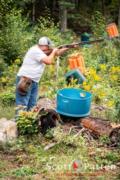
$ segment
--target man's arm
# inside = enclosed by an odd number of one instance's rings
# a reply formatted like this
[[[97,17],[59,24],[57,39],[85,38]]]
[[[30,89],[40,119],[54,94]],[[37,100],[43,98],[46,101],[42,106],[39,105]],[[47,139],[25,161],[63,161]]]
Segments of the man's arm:
[[[52,64],[53,60],[55,57],[56,55],[57,57],[57,52],[60,51],[56,48],[54,49],[53,50],[50,54],[51,55],[49,55],[42,59],[42,62],[48,65]]]
[[[58,49],[58,51],[56,53],[57,56],[59,56],[65,53],[69,48],[60,48],[62,49]]]
[[[54,48],[50,54],[51,55],[49,55],[42,59],[42,62],[48,65],[52,64],[53,60],[55,57],[55,56],[59,56],[65,53],[69,48],[62,48],[60,49]]]

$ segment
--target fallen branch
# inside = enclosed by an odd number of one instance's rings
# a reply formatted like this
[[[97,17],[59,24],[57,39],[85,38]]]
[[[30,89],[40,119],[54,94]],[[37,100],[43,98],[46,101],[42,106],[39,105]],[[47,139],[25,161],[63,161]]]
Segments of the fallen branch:
[[[52,148],[53,147],[57,144],[59,143],[52,143],[44,147],[44,149],[45,151]]]
[[[85,128],[82,128],[81,131],[80,129],[78,133],[73,136],[76,137],[81,134],[85,131]]]

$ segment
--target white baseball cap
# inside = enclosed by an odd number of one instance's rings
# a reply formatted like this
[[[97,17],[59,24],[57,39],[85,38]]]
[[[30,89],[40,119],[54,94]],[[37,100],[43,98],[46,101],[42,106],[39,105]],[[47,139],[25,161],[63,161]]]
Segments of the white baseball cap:
[[[38,44],[41,45],[53,46],[53,44],[51,40],[47,37],[41,37],[39,40]]]

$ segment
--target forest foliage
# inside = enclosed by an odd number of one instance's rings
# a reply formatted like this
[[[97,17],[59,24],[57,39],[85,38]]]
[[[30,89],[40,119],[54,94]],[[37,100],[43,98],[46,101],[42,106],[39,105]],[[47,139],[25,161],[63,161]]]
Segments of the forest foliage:
[[[48,36],[54,43],[56,47],[61,45],[80,41],[82,33],[86,32],[90,34],[90,40],[94,40],[101,37],[106,39],[105,41],[91,45],[80,46],[80,48],[70,50],[58,59],[56,59],[52,65],[46,67],[44,74],[41,79],[40,84],[39,96],[43,96],[50,99],[55,100],[58,89],[69,87],[76,87],[92,93],[92,99],[91,116],[108,120],[112,123],[120,123],[120,43],[119,39],[107,40],[108,35],[106,31],[106,25],[114,21],[117,25],[119,31],[120,29],[120,0],[114,0],[48,0],[1,0],[0,5],[0,118],[5,117],[8,119],[13,119],[15,115],[15,89],[16,77],[18,70],[23,62],[23,58],[26,52],[32,45],[37,44],[39,38],[43,36]],[[0,144],[0,178],[18,179],[23,177],[29,179],[33,179],[36,175],[38,179],[47,178],[52,179],[65,178],[61,175],[66,175],[67,180],[69,175],[72,179],[77,177],[77,171],[73,168],[73,164],[79,162],[80,168],[78,171],[78,179],[92,177],[92,171],[94,178],[103,179],[112,179],[116,172],[116,179],[120,179],[119,169],[116,168],[120,165],[119,149],[108,146],[110,140],[108,136],[102,136],[98,139],[94,139],[88,132],[82,134],[81,128],[78,133],[74,134],[74,128],[69,127],[68,132],[63,130],[62,125],[48,131],[44,137],[39,133],[36,121],[36,112],[31,111],[29,112],[21,112],[19,116],[18,123],[19,133],[22,135],[17,138],[16,142],[10,143]],[[78,84],[75,79],[68,85],[65,78],[65,74],[70,71],[69,62],[70,56],[82,56],[85,63],[85,70],[84,75],[86,79],[82,84]],[[52,142],[54,145],[51,149],[45,150]],[[59,60],[59,67],[58,65],[56,60]]]
[[[1,22],[0,37],[0,77],[1,101],[9,104],[14,102],[15,96],[14,92],[15,90],[15,80],[17,72],[21,64],[26,51],[33,45],[37,43],[39,38],[43,36],[48,36],[54,43],[56,47],[62,44],[66,44],[80,41],[81,33],[86,32],[90,33],[90,39],[93,40],[100,37],[108,37],[106,30],[106,25],[111,22],[116,22],[119,29],[119,1],[98,1],[94,2],[93,0],[85,1],[56,1],[58,0],[50,1],[46,0],[41,2],[26,0],[22,1],[6,0],[2,0],[0,6],[0,18]],[[85,74],[87,81],[80,85],[79,87],[92,92],[94,99],[93,98],[94,103],[107,106],[112,117],[110,118],[117,119],[119,116],[119,85],[120,81],[119,77],[120,69],[120,54],[119,49],[120,45],[118,40],[107,41],[89,46],[82,46],[77,50],[71,50],[60,58],[59,74],[57,79],[56,68],[56,63],[48,67],[40,83],[40,95],[45,91],[44,95],[48,97],[55,97],[57,90],[66,86],[65,77],[64,78],[65,73],[69,71],[68,61],[70,54],[76,54],[74,53],[82,54],[84,58],[86,69],[86,74]],[[61,5],[67,13],[61,12]],[[78,87],[74,81],[71,87]],[[63,26],[65,22],[66,27]]]

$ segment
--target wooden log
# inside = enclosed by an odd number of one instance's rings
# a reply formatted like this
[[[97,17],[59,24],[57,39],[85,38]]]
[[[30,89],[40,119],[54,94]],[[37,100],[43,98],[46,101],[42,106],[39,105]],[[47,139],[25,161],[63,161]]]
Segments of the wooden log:
[[[86,118],[82,118],[81,121],[81,125],[86,128],[90,130],[97,135],[105,135],[109,136],[113,129],[110,123],[110,122],[103,120],[102,120],[98,118],[93,118],[90,117]]]
[[[98,118],[93,118],[90,117],[86,118],[82,118],[81,121],[81,125],[92,132],[93,133],[98,136],[102,136],[105,135],[109,137],[111,142],[111,146],[119,146],[120,144],[120,125],[112,126],[113,125],[109,122],[105,120],[102,120]]]

